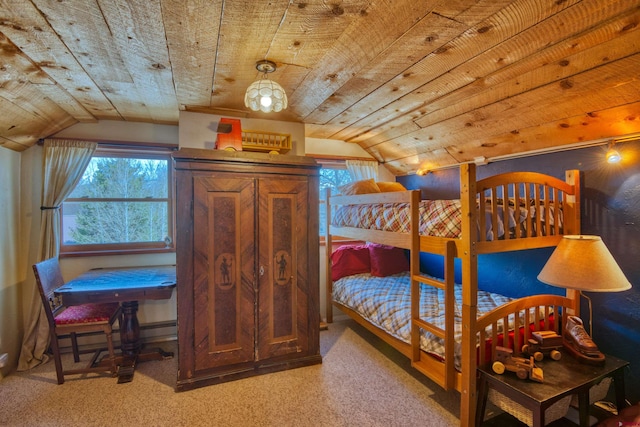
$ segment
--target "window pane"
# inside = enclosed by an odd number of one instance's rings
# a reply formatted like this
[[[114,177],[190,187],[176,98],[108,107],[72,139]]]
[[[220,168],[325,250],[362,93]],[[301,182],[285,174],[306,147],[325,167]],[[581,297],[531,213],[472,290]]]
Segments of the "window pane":
[[[170,158],[169,154],[150,153],[135,149],[108,152],[104,150],[93,157],[81,180],[62,206],[61,253],[76,254],[92,254],[122,252],[142,252],[173,250],[173,218]]]
[[[326,201],[326,188],[331,188],[331,194],[333,195],[337,194],[337,187],[352,181],[352,179],[349,173],[346,169],[333,169],[325,166],[320,171],[320,198],[321,202],[319,208],[319,232],[322,237],[326,231],[326,204],[323,202]]]
[[[334,169],[323,167],[320,171],[320,199],[325,201],[326,197],[326,188],[332,188],[331,194],[333,195],[337,194],[337,187],[352,181],[351,177],[349,173],[346,169]]]
[[[167,198],[168,192],[168,184],[167,173],[168,161],[164,159],[147,159],[112,157],[93,157],[80,182],[68,198]]]
[[[63,244],[69,245],[88,244],[100,244],[163,241],[168,234],[168,204],[164,202],[67,202],[64,207],[63,218]]]

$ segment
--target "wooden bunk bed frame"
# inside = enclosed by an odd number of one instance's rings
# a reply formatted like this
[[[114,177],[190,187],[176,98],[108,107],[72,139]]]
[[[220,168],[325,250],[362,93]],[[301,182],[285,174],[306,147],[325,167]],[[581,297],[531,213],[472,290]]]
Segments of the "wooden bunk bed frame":
[[[563,313],[579,315],[579,298],[577,292],[568,290],[565,297],[554,295],[541,295],[517,299],[481,317],[477,316],[478,270],[477,255],[482,254],[556,246],[564,234],[580,234],[580,198],[579,171],[571,170],[566,172],[566,182],[550,176],[531,172],[518,172],[502,174],[476,181],[475,164],[462,164],[460,168],[460,197],[462,212],[462,233],[460,238],[448,238],[418,235],[420,191],[413,191],[333,197],[327,191],[326,266],[327,323],[333,322],[332,305],[337,307],[371,332],[411,359],[413,367],[447,390],[456,389],[461,393],[460,421],[462,426],[473,426],[475,421],[476,401],[476,366],[487,362],[484,351],[477,351],[477,340],[491,339],[491,358],[499,339],[497,332],[511,321],[522,334],[514,334],[512,344],[507,339],[502,345],[519,350],[530,336],[529,328],[520,328],[519,320],[521,316],[536,329],[550,329],[560,333],[567,317],[561,315],[561,322],[550,321],[550,313]],[[410,250],[411,300],[411,343],[406,343],[388,334],[361,317],[358,313],[334,301],[332,297],[331,259],[334,235],[361,241],[377,242]],[[335,206],[372,203],[410,203],[410,232],[402,233],[334,226],[330,224],[332,210]],[[501,240],[485,240],[484,221],[478,222],[480,212],[484,212],[487,203],[496,204],[499,197],[532,200],[544,210],[545,218],[555,218],[552,226],[551,221],[541,222],[539,212],[535,219],[526,218],[526,236],[515,235]],[[437,287],[445,291],[445,328],[441,329],[419,318],[419,289],[421,283]],[[461,371],[456,370],[454,363],[454,258],[461,258],[462,268],[462,316]],[[422,274],[419,269],[419,252],[426,252],[443,255],[444,263],[444,280],[435,280]],[[445,358],[441,361],[420,350],[420,329],[427,330],[445,341]],[[552,208],[550,200],[562,201],[562,231],[559,224],[557,210]],[[492,224],[496,224],[497,216],[492,213]],[[532,235],[535,227],[539,235]]]

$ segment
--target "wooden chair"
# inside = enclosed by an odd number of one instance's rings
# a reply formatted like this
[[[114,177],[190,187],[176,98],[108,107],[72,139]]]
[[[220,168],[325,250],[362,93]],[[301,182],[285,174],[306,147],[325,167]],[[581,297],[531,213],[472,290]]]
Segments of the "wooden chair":
[[[34,272],[48,321],[51,340],[51,348],[55,362],[58,384],[64,384],[64,375],[80,374],[92,372],[110,372],[112,376],[116,376],[117,368],[112,336],[112,325],[121,315],[121,310],[118,303],[95,304],[88,304],[64,307],[54,293],[56,289],[64,285],[64,283],[57,258],[52,258],[33,265]],[[109,356],[107,357],[108,365],[104,366],[95,366],[98,357],[104,349],[79,351],[77,340],[77,334],[87,332],[105,332]],[[85,368],[63,370],[61,359],[59,337],[70,335],[74,359],[76,363],[80,361],[79,354],[90,353],[95,353]]]

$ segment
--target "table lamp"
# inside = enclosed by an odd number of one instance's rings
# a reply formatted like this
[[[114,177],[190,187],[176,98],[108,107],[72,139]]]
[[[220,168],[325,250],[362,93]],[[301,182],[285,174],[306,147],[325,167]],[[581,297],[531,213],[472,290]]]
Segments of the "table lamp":
[[[538,276],[538,280],[552,286],[576,290],[587,299],[589,308],[589,336],[592,336],[592,306],[591,299],[582,292],[617,292],[630,289],[631,285],[600,237],[588,235],[565,235],[562,239],[541,271]],[[582,322],[579,318],[572,317],[575,321]]]

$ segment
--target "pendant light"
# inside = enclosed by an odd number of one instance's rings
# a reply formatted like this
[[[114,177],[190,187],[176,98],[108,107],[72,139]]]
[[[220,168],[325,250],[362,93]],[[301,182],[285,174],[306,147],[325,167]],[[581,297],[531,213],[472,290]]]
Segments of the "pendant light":
[[[286,94],[284,90],[278,83],[268,79],[267,74],[276,71],[276,64],[268,60],[261,60],[256,63],[256,69],[263,74],[261,78],[252,83],[246,90],[245,99],[245,106],[254,111],[261,111],[267,113],[272,111],[277,112],[287,108],[288,103]]]

